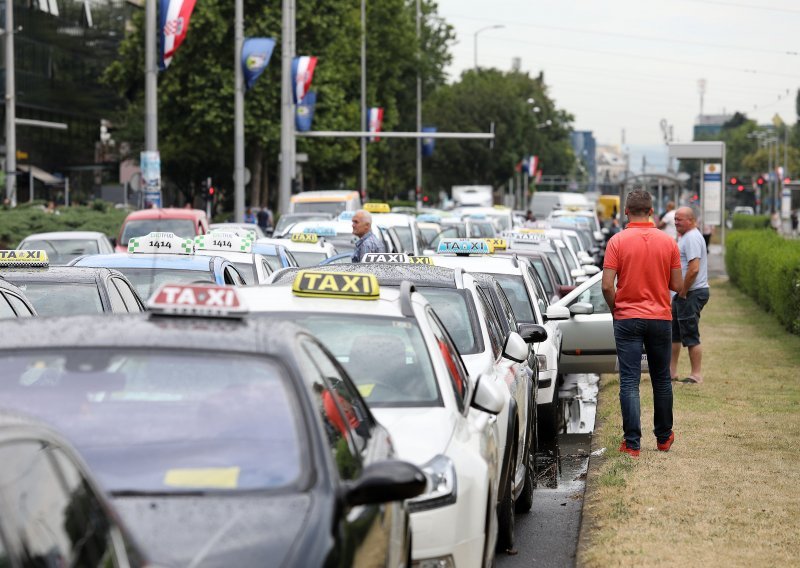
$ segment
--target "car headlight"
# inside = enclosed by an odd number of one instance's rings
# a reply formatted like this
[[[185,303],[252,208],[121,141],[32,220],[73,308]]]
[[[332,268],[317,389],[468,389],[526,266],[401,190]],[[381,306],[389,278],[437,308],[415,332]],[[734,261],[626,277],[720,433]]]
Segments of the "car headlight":
[[[546,371],[547,369],[547,356],[544,354],[536,354],[536,360],[537,368],[539,372]]]
[[[438,455],[420,467],[427,477],[427,484],[425,493],[413,499],[407,501],[409,512],[417,512],[442,507],[456,502],[457,492],[457,478],[455,468],[451,459],[443,455]]]

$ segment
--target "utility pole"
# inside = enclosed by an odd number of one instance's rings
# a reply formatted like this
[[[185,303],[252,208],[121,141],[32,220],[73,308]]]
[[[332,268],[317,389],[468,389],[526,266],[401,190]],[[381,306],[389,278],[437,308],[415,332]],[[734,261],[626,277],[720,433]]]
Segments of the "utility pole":
[[[15,88],[14,33],[13,0],[6,0],[5,30],[5,89],[6,93],[5,112],[6,158],[6,196],[11,206],[15,207],[17,203],[16,194],[16,153],[17,149],[16,142]]]
[[[280,212],[285,213],[289,211],[294,164],[294,142],[295,130],[292,93],[291,76],[292,61],[294,53],[292,35],[295,0],[282,0],[282,29],[281,52],[282,63],[281,84],[281,139],[280,144],[281,150],[279,200]]]
[[[145,151],[158,151],[157,124],[157,77],[156,48],[157,24],[157,0],[145,0],[146,4],[145,45]]]
[[[244,209],[245,203],[244,194],[245,190],[244,167],[244,83],[241,57],[244,39],[243,8],[243,0],[235,0],[235,51],[234,55],[235,77],[235,117],[234,142],[234,222],[240,222],[244,221]]]
[[[367,123],[366,81],[366,0],[361,0],[361,118],[362,130],[369,131],[369,126]],[[362,136],[361,143],[360,170],[361,192],[365,201],[367,197],[367,138]]]
[[[420,0],[416,0],[416,25],[417,47],[417,79],[416,83],[417,93],[417,99],[416,128],[417,132],[422,132],[422,112],[421,105],[422,91],[421,68],[421,55],[422,51],[421,38],[421,13]],[[418,210],[422,207],[422,139],[417,137],[416,144],[416,186],[415,190],[416,206]]]

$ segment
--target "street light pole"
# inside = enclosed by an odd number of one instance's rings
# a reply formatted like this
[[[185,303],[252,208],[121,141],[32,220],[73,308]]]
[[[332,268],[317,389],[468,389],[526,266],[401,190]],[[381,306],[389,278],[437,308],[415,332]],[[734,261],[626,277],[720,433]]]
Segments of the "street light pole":
[[[417,74],[416,93],[417,97],[416,128],[417,132],[422,132],[422,112],[421,105],[422,91],[421,68],[421,53],[422,49],[421,40],[421,13],[420,0],[416,0],[416,25],[417,47]],[[416,183],[415,196],[417,209],[421,208],[422,202],[422,150],[422,138],[416,139]]]
[[[366,81],[366,0],[361,0],[361,120],[362,130],[369,131],[369,126],[367,123]],[[362,196],[366,201],[367,193],[367,138],[362,136],[361,143],[360,175]]]
[[[234,222],[240,222],[244,221],[244,210],[245,202],[244,195],[245,187],[244,172],[245,168],[244,149],[244,83],[241,59],[244,39],[243,8],[243,0],[235,0],[235,25],[234,29],[235,35],[234,63],[235,67],[235,101],[234,150]]]
[[[478,29],[474,34],[474,68],[477,72],[478,68],[478,57],[477,53],[478,43],[478,34],[484,31],[495,29],[500,29],[506,27],[503,25],[493,25],[491,26],[487,26],[483,28]]]
[[[15,76],[14,59],[13,0],[6,0],[5,35],[5,115],[6,157],[6,197],[12,207],[16,205],[16,127],[15,104]]]
[[[280,143],[281,151],[279,195],[279,205],[281,214],[289,211],[291,192],[291,185],[295,163],[293,152],[295,131],[291,78],[292,60],[294,53],[294,48],[292,38],[292,30],[295,4],[293,0],[282,0],[282,27],[281,54],[282,60],[281,83],[281,139]]]
[[[145,151],[153,152],[158,150],[157,127],[157,72],[156,51],[157,17],[157,0],[145,0],[146,4],[145,41]]]

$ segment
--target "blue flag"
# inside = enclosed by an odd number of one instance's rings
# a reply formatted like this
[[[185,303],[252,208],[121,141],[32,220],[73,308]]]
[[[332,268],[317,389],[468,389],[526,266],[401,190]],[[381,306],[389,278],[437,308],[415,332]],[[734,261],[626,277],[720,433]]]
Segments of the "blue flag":
[[[434,150],[435,144],[435,139],[431,137],[422,139],[422,147],[421,149],[423,157],[428,157],[432,156]],[[433,133],[437,132],[437,127],[430,126],[424,127],[426,126],[422,127],[422,132],[428,132]]]
[[[316,91],[308,91],[305,95],[301,103],[296,106],[296,129],[300,132],[306,132],[311,130],[312,122],[314,113],[314,109],[316,101]]]
[[[245,82],[247,89],[251,89],[258,78],[266,68],[271,57],[275,44],[275,40],[268,38],[246,38],[243,44],[242,53],[242,63]]]

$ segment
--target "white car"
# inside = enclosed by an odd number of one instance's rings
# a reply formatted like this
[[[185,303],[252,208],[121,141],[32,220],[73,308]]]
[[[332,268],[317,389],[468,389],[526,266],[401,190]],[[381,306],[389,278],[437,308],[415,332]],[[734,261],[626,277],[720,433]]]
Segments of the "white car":
[[[399,457],[420,466],[429,478],[427,493],[408,502],[413,535],[413,561],[432,566],[489,566],[493,562],[497,525],[495,510],[499,470],[496,414],[502,411],[504,393],[491,377],[469,377],[456,348],[428,301],[407,283],[396,289],[380,289],[375,275],[305,270],[298,272],[291,286],[276,285],[242,290],[242,298],[252,313],[268,312],[277,318],[286,318],[312,331],[346,369],[379,422],[389,430]]]
[[[267,236],[259,225],[252,223],[213,223],[209,225],[209,231],[238,232],[242,230],[248,232],[255,233],[255,238],[262,238]]]
[[[422,254],[426,240],[423,236],[421,231],[418,227],[416,217],[412,215],[396,213],[375,213],[371,216],[373,225],[383,229],[387,229],[394,228],[395,232],[401,243],[402,251],[409,254],[418,255]]]
[[[242,237],[233,232],[212,231],[205,235],[199,235],[194,238],[194,246],[197,253],[213,256],[218,256],[230,261],[237,269],[245,281],[246,285],[264,284],[273,271],[267,259],[260,255],[252,252],[253,241],[248,237]]]
[[[298,233],[314,233],[325,237],[326,241],[332,244],[337,250],[340,253],[352,252],[358,239],[352,232],[352,221],[344,218],[328,221],[317,221],[299,222],[293,225],[286,237],[291,238],[290,235]],[[394,248],[387,234],[383,231],[373,222],[371,230],[384,244],[387,251],[392,252]]]
[[[327,241],[325,237],[313,232],[308,232],[304,233],[292,233],[290,238],[279,239],[271,238],[259,239],[257,243],[265,243],[283,245],[292,255],[300,267],[309,267],[317,265],[321,262],[338,254],[338,252],[334,245]]]
[[[461,267],[470,272],[491,274],[497,280],[508,298],[517,321],[521,323],[543,325],[547,331],[547,337],[545,341],[533,344],[535,355],[535,364],[538,368],[538,387],[536,393],[538,429],[539,440],[549,442],[556,437],[558,426],[558,384],[560,373],[558,361],[561,343],[561,333],[557,325],[547,320],[544,313],[547,307],[547,298],[538,281],[534,268],[513,256],[497,255],[470,254],[447,252],[450,241],[445,239],[440,246],[439,253],[434,258],[434,263],[438,266]],[[474,243],[480,241],[466,240],[454,242]]]
[[[38,233],[29,235],[19,243],[16,250],[42,250],[46,252],[51,265],[55,266],[64,265],[81,256],[96,254],[113,254],[115,249],[105,233],[89,231],[60,231],[56,232]]]

